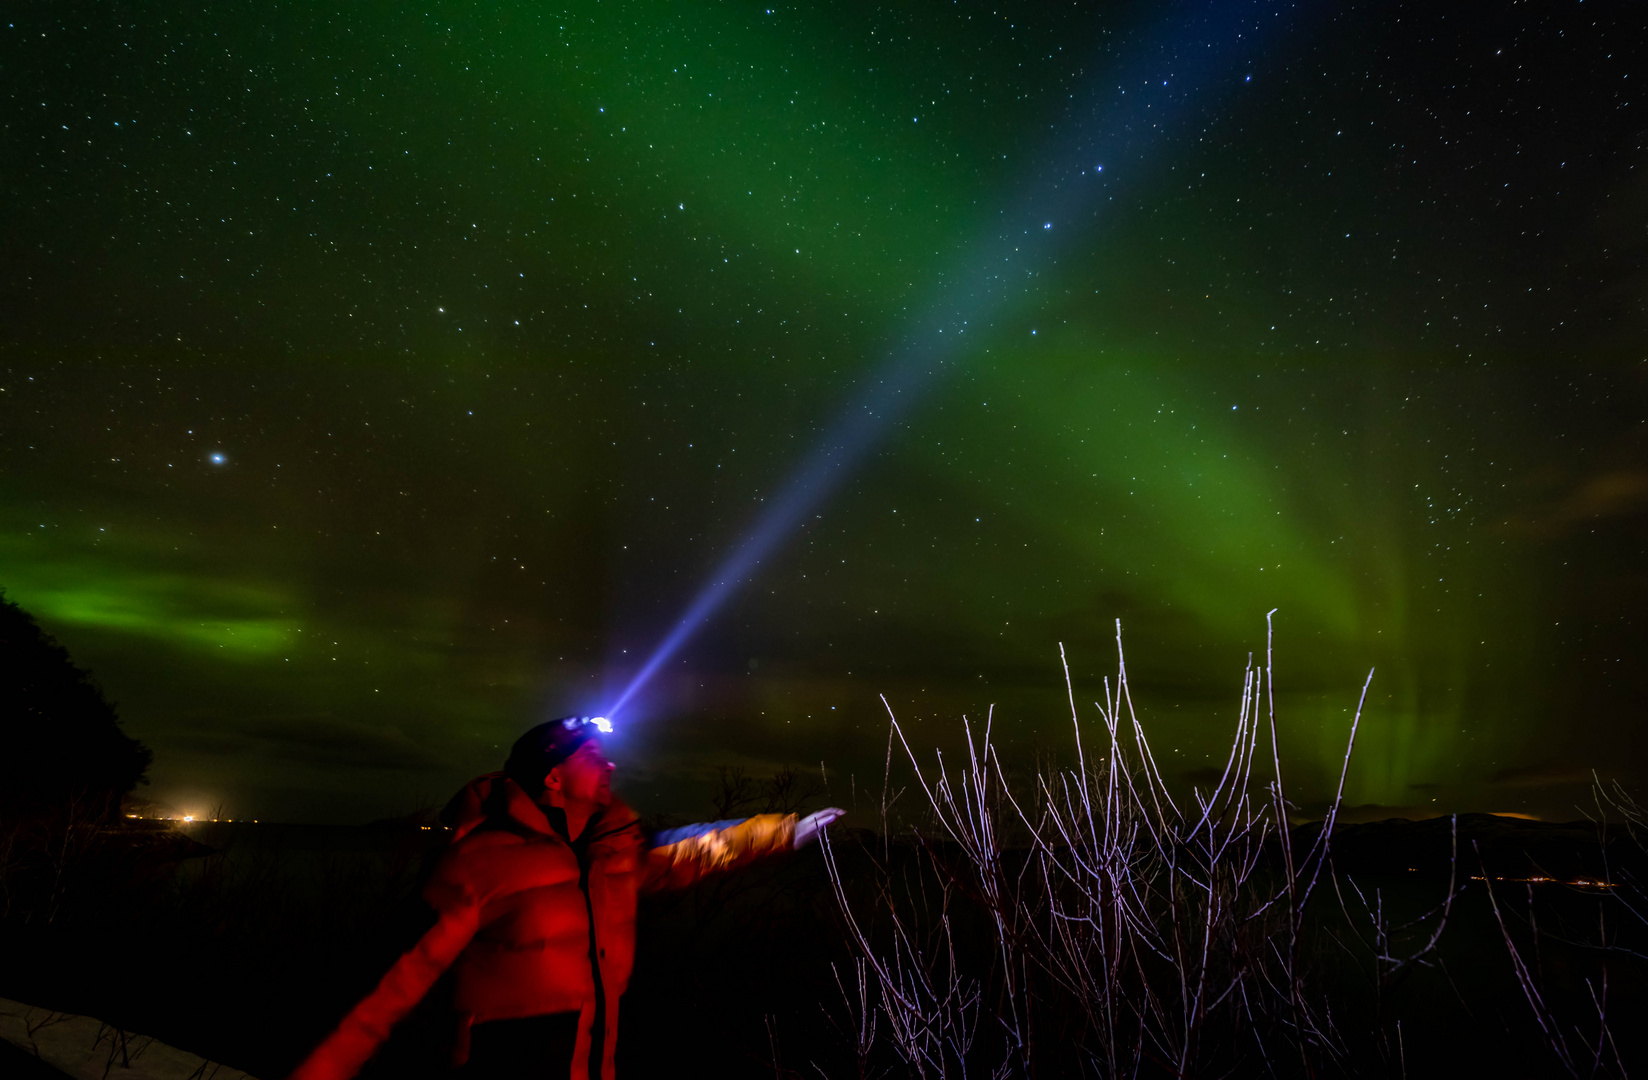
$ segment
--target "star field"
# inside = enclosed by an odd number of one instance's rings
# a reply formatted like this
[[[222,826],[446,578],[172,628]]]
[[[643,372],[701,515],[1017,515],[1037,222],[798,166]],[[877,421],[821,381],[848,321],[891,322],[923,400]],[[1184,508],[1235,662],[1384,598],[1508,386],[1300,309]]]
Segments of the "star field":
[[[1193,777],[1224,738],[1244,663],[1275,615],[1283,736],[1306,800],[1334,777],[1356,689],[1377,668],[1350,793],[1354,803],[1571,815],[1584,769],[1644,775],[1643,546],[1648,510],[1648,183],[1641,12],[1591,1],[1465,11],[1410,3],[1254,8],[1216,65],[1184,44],[1208,29],[1151,4],[671,5],[641,3],[365,5],[337,13],[270,5],[21,6],[0,23],[0,585],[99,676],[132,733],[155,749],[154,797],[263,819],[357,820],[445,796],[537,718],[591,708],[625,680],[810,451],[913,333],[947,330],[946,363],[852,472],[663,673],[644,713],[614,735],[626,794],[645,809],[694,811],[715,764],[827,766],[862,779],[880,767],[883,692],[929,741],[991,705],[1013,753],[1064,747],[1061,641],[1083,686],[1113,667],[1114,619],[1122,618],[1135,687],[1178,776]],[[932,313],[977,280],[999,303]]]

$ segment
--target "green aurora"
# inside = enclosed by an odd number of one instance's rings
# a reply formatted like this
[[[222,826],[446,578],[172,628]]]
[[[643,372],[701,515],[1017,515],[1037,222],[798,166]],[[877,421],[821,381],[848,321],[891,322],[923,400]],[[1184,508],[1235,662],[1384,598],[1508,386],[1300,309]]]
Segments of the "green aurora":
[[[0,584],[94,672],[156,757],[151,795],[179,806],[295,820],[363,820],[445,797],[533,721],[592,706],[647,654],[718,560],[1015,190],[1068,100],[1109,71],[1159,9],[1148,6],[573,4],[266,6],[30,8],[0,31],[4,275],[0,277]],[[716,764],[825,766],[846,794],[881,779],[885,694],[924,744],[946,744],[991,705],[1008,754],[1068,748],[1060,642],[1085,700],[1098,696],[1121,619],[1135,695],[1163,758],[1187,781],[1220,756],[1244,671],[1275,608],[1278,719],[1291,780],[1306,805],[1329,794],[1362,680],[1376,669],[1347,795],[1368,814],[1475,809],[1573,817],[1590,771],[1643,780],[1648,260],[1648,152],[1628,76],[1647,42],[1623,9],[1535,16],[1508,8],[1468,27],[1417,4],[1291,18],[1233,86],[1209,93],[956,363],[841,490],[683,654],[615,750],[643,809],[696,814]]]

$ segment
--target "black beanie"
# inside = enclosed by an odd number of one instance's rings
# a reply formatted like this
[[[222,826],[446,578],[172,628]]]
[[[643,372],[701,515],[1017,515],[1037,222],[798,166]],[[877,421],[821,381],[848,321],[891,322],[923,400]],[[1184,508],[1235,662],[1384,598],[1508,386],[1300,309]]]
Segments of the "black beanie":
[[[547,721],[531,728],[515,741],[504,767],[504,773],[533,797],[543,791],[544,779],[551,770],[566,760],[585,742],[601,733],[602,725],[594,719],[574,716]]]

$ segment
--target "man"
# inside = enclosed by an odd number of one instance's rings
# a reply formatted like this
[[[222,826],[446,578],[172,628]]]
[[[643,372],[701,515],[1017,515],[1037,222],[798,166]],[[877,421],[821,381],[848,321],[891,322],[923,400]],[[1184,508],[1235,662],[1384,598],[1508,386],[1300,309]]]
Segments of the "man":
[[[458,794],[442,813],[454,836],[423,893],[438,916],[435,924],[292,1074],[292,1080],[350,1080],[443,973],[453,967],[458,1030],[453,1059],[468,1077],[562,1076],[574,1080],[611,1079],[619,1002],[633,967],[637,897],[641,891],[686,887],[709,873],[727,870],[804,845],[845,812],[834,807],[804,818],[772,814],[670,831],[648,844],[633,813],[611,795],[612,763],[605,758],[598,735],[611,729],[605,720],[572,717],[539,724],[515,742],[503,772],[479,777]]]

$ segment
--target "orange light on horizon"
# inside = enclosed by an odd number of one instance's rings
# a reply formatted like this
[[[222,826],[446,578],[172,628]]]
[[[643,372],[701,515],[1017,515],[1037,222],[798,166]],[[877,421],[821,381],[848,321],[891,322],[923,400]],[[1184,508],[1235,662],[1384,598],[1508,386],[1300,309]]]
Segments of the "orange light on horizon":
[[[1565,881],[1561,879],[1545,876],[1519,877],[1496,876],[1491,877],[1495,881],[1533,884],[1548,883],[1590,888],[1612,889],[1618,887],[1617,883],[1594,879],[1577,879]],[[1471,880],[1483,881],[1489,880],[1482,875],[1471,875]]]

